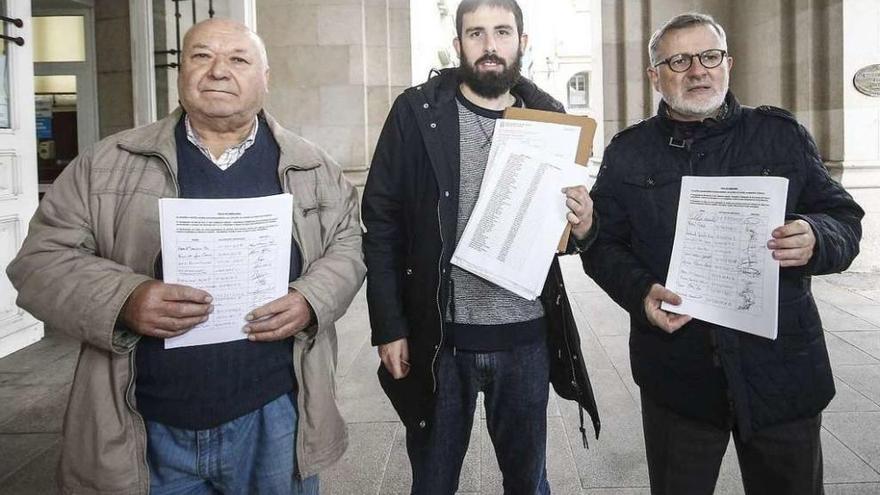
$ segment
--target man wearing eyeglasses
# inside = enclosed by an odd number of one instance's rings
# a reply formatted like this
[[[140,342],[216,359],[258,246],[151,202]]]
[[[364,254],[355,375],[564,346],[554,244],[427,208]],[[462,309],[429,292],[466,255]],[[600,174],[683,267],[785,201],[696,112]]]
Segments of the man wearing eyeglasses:
[[[864,212],[827,172],[812,137],[787,111],[767,106],[752,108],[742,107],[728,88],[733,59],[728,55],[725,30],[707,14],[682,14],[670,20],[652,36],[649,46],[651,65],[646,71],[654,87],[662,96],[657,115],[618,134],[609,145],[592,196],[602,224],[596,241],[582,257],[586,272],[631,316],[630,356],[634,380],[640,387],[644,433],[652,494],[713,494],[722,460],[732,432],[746,494],[823,494],[822,458],[820,437],[821,413],[835,393],[820,317],[810,291],[810,276],[845,270],[857,254]],[[661,302],[680,304],[680,297],[663,287],[673,243],[681,180],[683,176],[784,176],[789,182],[785,225],[776,227],[766,245],[780,265],[778,339],[770,340],[661,310]]]

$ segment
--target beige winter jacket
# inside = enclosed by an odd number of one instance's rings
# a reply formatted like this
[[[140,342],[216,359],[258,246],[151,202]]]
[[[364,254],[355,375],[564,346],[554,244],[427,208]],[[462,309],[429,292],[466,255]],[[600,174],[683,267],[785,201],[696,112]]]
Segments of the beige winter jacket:
[[[64,423],[64,437],[58,480],[62,493],[141,494],[149,492],[145,428],[134,401],[134,355],[139,337],[116,325],[122,305],[137,285],[151,278],[160,248],[158,198],[178,196],[176,152],[174,128],[181,115],[180,110],[159,122],[111,136],[77,158],[65,170],[42,201],[19,254],[6,269],[19,294],[18,304],[51,327],[65,332],[82,342]],[[335,400],[337,337],[334,322],[344,314],[365,276],[356,192],[329,155],[265,116],[281,150],[278,171],[283,189],[293,195],[293,234],[302,252],[303,274],[290,286],[303,294],[314,310],[318,324],[296,336],[293,351],[299,414],[296,453],[299,473],[305,478],[328,467],[342,455],[347,445],[347,433]]]

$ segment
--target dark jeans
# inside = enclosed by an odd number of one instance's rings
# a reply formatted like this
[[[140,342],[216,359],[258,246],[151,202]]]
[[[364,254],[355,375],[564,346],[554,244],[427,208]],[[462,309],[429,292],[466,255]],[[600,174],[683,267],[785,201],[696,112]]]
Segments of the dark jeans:
[[[427,435],[414,431],[407,431],[407,449],[413,472],[412,494],[454,494],[458,486],[460,473],[470,438],[478,392],[484,392],[487,426],[502,474],[504,494],[550,494],[545,467],[547,425],[546,416],[549,388],[549,359],[546,341],[538,344],[520,347],[507,351],[477,352],[442,350],[438,365],[438,389],[432,427]]]
[[[823,466],[820,438],[821,415],[765,428],[755,433],[747,442],[743,442],[736,429],[724,428],[683,417],[654,402],[642,392],[641,399],[646,449],[652,495],[712,495],[732,431],[746,495],[823,495]]]

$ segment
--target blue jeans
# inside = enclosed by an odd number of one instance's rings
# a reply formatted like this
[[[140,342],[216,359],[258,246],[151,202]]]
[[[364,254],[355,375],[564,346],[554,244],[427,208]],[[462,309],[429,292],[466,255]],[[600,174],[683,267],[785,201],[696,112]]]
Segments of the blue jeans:
[[[152,495],[181,494],[275,494],[318,495],[318,475],[301,480],[295,474],[295,450],[297,414],[293,394],[284,394],[261,408],[217,427],[205,430],[185,430],[150,421],[146,422],[147,431],[148,459]]]
[[[546,342],[541,343],[498,352],[478,352],[442,350],[438,365],[438,387],[432,425],[427,435],[417,431],[407,431],[407,450],[413,473],[412,494],[454,494],[458,487],[459,476],[470,439],[478,392],[484,392],[487,427],[503,477],[504,494],[550,494],[546,473],[546,414],[549,390],[549,357]]]

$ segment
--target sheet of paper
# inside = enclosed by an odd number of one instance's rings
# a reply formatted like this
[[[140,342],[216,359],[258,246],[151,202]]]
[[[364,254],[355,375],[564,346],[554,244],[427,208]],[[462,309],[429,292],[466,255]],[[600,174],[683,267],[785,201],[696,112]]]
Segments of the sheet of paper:
[[[534,301],[540,294],[559,239],[567,223],[565,197],[561,192],[562,187],[586,183],[588,176],[587,168],[549,155],[542,150],[524,143],[509,143],[497,154],[492,176],[484,178],[483,186],[491,182],[481,193],[452,258],[452,263],[527,299]]]
[[[259,198],[237,199],[188,199],[166,198],[160,200],[161,236],[164,282],[182,284],[207,291],[213,298],[214,310],[206,322],[177,337],[166,339],[165,348],[171,348],[219,343],[247,338],[242,329],[248,312],[287,293],[288,285],[292,227],[292,197],[289,193]]]
[[[667,288],[680,295],[683,301],[680,306],[662,305],[662,309],[775,340],[777,334],[779,265],[766,246],[773,229],[784,224],[788,179],[776,177],[683,177],[673,250],[667,278]]]
[[[574,162],[578,147],[581,130],[579,126],[574,126],[532,121],[504,119],[496,119],[494,132],[486,169],[480,193],[482,195],[487,184],[495,184],[491,179],[495,171],[494,165],[498,163],[497,155],[509,145],[517,146],[521,145],[542,151],[539,156],[550,159],[557,159],[563,162]]]

